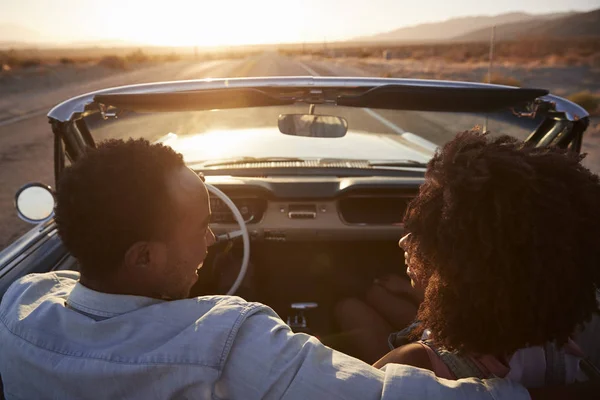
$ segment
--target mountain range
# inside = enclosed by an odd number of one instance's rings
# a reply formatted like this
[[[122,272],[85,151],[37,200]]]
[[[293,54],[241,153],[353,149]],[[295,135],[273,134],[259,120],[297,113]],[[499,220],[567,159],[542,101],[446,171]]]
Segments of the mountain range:
[[[490,41],[492,26],[496,27],[496,40],[513,40],[528,37],[600,37],[600,9],[589,12],[573,12],[546,14],[509,13],[493,16],[474,16],[449,19],[445,21],[422,24],[398,29],[391,31],[369,36],[356,38],[352,41],[369,42],[384,42],[388,41],[403,42],[434,42],[457,41]]]

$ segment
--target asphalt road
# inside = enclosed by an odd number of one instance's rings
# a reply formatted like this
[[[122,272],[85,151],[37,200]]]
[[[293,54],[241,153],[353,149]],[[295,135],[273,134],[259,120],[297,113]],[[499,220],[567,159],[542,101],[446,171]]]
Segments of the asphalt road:
[[[213,61],[199,63],[181,62],[131,72],[91,82],[64,87],[57,91],[15,99],[14,103],[23,108],[29,105],[30,111],[16,117],[0,119],[0,250],[32,227],[18,219],[13,205],[15,192],[23,185],[29,182],[41,182],[53,185],[53,162],[52,133],[45,114],[53,105],[76,95],[98,89],[136,83],[206,78],[268,76],[303,76],[310,75],[333,76],[365,76],[363,71],[325,62],[308,60],[300,61],[273,54],[266,54],[245,59]],[[348,119],[350,128],[392,134],[400,134],[406,131],[421,135],[436,143],[441,143],[448,139],[449,132],[459,128],[466,129],[483,121],[459,115],[452,120],[446,115],[430,115],[425,113],[364,110],[345,110],[338,114]],[[238,127],[241,120],[245,124],[250,121],[257,126],[272,125],[276,117],[267,111],[255,110],[242,110],[237,114],[233,113],[223,128]],[[185,128],[200,133],[208,120],[195,120],[194,125]],[[157,119],[157,124],[143,124],[154,127],[158,132],[168,132],[170,128],[161,126]],[[128,127],[125,120],[123,124],[116,124],[122,129]],[[114,132],[108,132],[104,137],[115,136]],[[125,136],[124,132],[116,136]],[[103,130],[99,127],[98,135]]]

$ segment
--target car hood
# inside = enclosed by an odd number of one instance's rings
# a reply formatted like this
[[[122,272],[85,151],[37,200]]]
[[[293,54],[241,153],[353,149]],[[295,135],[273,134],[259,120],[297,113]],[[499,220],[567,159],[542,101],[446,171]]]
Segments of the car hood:
[[[412,160],[425,163],[432,157],[437,145],[411,133],[395,134],[380,134],[349,130],[345,137],[337,138],[298,137],[281,134],[277,128],[260,128],[229,130],[214,130],[199,134],[180,136],[170,133],[158,141],[182,153],[187,164],[213,160],[222,160],[246,157],[293,157],[311,159],[335,158],[369,160]]]

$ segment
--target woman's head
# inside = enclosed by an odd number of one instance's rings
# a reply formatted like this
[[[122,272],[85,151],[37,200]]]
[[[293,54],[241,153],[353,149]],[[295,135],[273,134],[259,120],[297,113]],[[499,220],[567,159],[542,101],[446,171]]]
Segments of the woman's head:
[[[533,147],[509,137],[492,138],[476,131],[467,131],[460,134],[436,153],[428,165],[425,182],[407,210],[405,226],[410,235],[402,244],[410,255],[410,268],[415,274],[428,282],[424,301],[419,310],[418,318],[432,333],[438,343],[450,349],[489,354],[504,354],[529,345],[538,345],[553,340],[564,342],[576,327],[588,319],[598,308],[595,293],[600,281],[600,179],[581,165],[581,156],[558,149]]]

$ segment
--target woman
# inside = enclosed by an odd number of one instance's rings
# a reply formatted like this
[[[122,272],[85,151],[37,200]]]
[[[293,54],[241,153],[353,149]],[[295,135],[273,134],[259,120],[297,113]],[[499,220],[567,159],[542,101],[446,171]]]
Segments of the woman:
[[[572,382],[584,378],[579,369],[579,360],[584,356],[569,337],[598,310],[596,292],[600,278],[600,179],[580,164],[581,156],[558,149],[533,147],[506,136],[493,139],[477,131],[462,132],[438,152],[430,162],[419,195],[411,202],[405,218],[405,228],[408,233],[399,244],[405,251],[407,273],[415,286],[424,288],[424,300],[418,308],[416,318],[419,322],[406,334],[413,342],[396,348],[374,364],[379,367],[391,362],[409,364],[432,370],[439,376],[451,379],[466,377],[507,377],[530,387]],[[354,326],[371,326],[369,333],[360,340],[379,339],[383,330],[390,327],[389,307],[399,307],[410,312],[410,302],[396,299],[385,302],[383,309],[371,299],[366,302],[349,299],[337,308],[342,328],[350,329]],[[362,353],[372,358],[381,345],[375,346],[369,341],[355,343]]]

